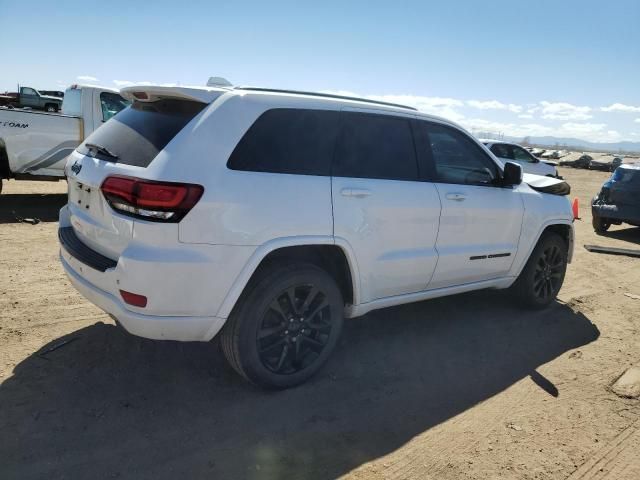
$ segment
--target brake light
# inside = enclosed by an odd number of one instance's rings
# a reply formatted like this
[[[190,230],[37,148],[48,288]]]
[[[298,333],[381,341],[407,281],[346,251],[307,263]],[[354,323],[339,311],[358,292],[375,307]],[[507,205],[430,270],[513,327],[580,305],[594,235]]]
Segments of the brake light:
[[[101,186],[101,190],[110,206],[115,210],[126,215],[137,217],[152,221],[171,222],[179,222],[195,205],[201,197],[204,189],[201,185],[166,182],[157,182],[128,177],[110,176],[105,179]]]
[[[123,299],[127,304],[138,307],[145,308],[147,304],[147,297],[145,296],[121,290],[120,289],[120,293]]]

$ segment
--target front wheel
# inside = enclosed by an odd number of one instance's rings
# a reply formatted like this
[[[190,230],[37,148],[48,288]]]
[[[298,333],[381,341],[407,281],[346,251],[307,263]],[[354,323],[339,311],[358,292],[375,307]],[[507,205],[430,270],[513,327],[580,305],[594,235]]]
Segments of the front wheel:
[[[46,111],[52,113],[54,113],[58,111],[58,110],[57,106],[52,104],[48,104],[46,107]]]
[[[224,354],[231,365],[237,372],[256,385],[269,388],[287,388],[300,384],[316,373],[326,361],[333,350],[342,329],[344,304],[340,290],[331,276],[319,267],[309,264],[275,265],[260,276],[243,296],[227,321],[221,335],[221,342]]]
[[[611,223],[606,219],[597,215],[593,215],[592,220],[592,225],[596,233],[603,233],[607,231],[611,225]]]
[[[536,309],[545,308],[555,299],[562,285],[566,273],[568,248],[562,237],[555,233],[548,232],[543,234],[514,285],[513,289],[518,299],[526,306]]]

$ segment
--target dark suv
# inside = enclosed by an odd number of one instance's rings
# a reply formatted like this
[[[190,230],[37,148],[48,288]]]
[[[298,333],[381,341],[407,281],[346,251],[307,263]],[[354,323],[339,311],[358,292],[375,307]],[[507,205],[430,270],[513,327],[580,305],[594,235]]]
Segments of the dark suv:
[[[613,223],[618,225],[624,222],[636,226],[640,226],[640,164],[621,164],[603,185],[598,195],[593,199],[592,206],[593,227],[596,232],[605,232]]]

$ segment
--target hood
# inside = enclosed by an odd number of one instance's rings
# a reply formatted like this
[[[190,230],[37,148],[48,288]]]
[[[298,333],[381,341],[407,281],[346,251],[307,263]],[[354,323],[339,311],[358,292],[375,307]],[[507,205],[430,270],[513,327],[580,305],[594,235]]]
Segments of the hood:
[[[558,166],[558,162],[547,160],[541,160],[541,162],[552,166],[556,167]]]
[[[533,189],[545,193],[557,195],[570,195],[570,186],[566,181],[551,177],[525,173],[523,175],[523,182],[528,184]]]

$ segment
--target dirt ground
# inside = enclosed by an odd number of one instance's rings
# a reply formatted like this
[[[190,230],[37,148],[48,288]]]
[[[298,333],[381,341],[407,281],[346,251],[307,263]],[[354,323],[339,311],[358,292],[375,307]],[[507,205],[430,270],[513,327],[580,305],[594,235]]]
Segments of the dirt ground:
[[[153,342],[127,335],[115,327],[109,317],[83,299],[69,284],[57,260],[57,210],[65,201],[66,183],[7,182],[0,202],[0,479],[196,478],[225,479],[363,478],[475,479],[504,478],[531,479],[640,479],[640,400],[620,398],[609,390],[610,384],[630,366],[640,364],[640,300],[624,294],[640,295],[640,259],[589,253],[583,247],[584,243],[640,249],[640,228],[614,226],[606,236],[597,236],[591,228],[589,201],[609,174],[560,168],[581,203],[582,220],[577,222],[576,252],[558,302],[546,311],[535,313],[520,310],[501,292],[480,292],[383,310],[347,322],[337,353],[319,375],[302,387],[282,392],[264,392],[244,383],[226,364],[217,344]],[[17,219],[37,217],[42,221],[35,226]]]

